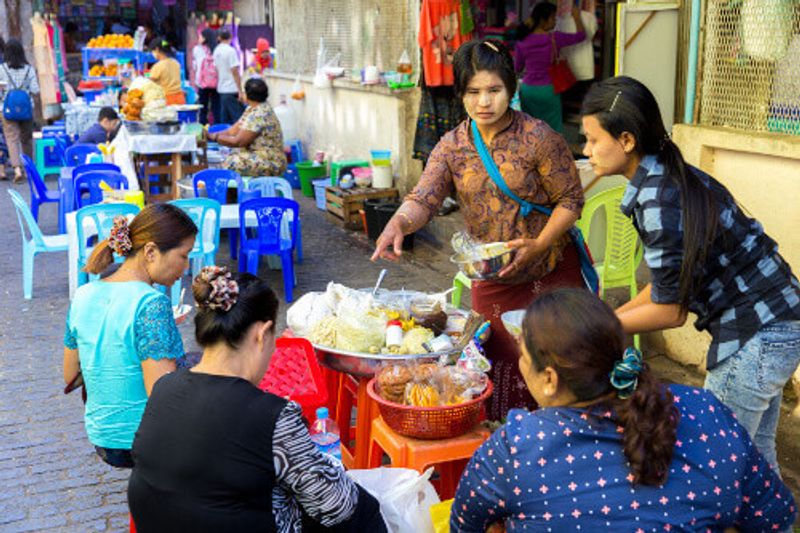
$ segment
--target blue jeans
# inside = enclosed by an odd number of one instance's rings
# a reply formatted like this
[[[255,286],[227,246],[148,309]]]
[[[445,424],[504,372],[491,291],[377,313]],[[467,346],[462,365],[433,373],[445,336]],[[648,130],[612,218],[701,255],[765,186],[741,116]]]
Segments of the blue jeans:
[[[220,109],[220,120],[215,119],[215,123],[221,123],[233,125],[239,120],[244,110],[241,102],[239,102],[237,94],[219,93]]]
[[[783,389],[800,362],[800,321],[785,321],[771,324],[761,329],[738,351],[722,361],[707,373],[705,387],[712,392],[733,411],[739,422],[746,428],[757,447],[776,472],[779,472],[775,443],[782,398]]]

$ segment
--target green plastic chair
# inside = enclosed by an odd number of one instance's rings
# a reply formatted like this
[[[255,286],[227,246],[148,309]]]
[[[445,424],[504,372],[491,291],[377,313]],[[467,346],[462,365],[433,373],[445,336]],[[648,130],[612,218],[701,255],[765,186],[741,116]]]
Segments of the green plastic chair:
[[[587,199],[581,217],[576,223],[588,243],[590,238],[592,220],[598,209],[604,208],[606,227],[605,252],[601,262],[595,254],[595,267],[600,280],[600,295],[602,299],[607,288],[629,287],[630,298],[634,298],[638,292],[636,280],[636,271],[643,257],[643,247],[640,243],[638,235],[630,219],[621,212],[620,206],[626,186],[619,186],[599,193]],[[635,347],[639,348],[639,336],[634,335]]]
[[[458,272],[453,280],[453,290],[451,296],[451,303],[455,308],[460,308],[461,301],[464,287],[471,289],[471,279],[462,272]]]
[[[68,247],[67,235],[43,235],[29,207],[23,198],[15,190],[7,190],[16,209],[22,234],[23,254],[23,293],[25,299],[31,299],[32,295],[34,260],[36,254],[44,252],[58,252],[67,251]]]

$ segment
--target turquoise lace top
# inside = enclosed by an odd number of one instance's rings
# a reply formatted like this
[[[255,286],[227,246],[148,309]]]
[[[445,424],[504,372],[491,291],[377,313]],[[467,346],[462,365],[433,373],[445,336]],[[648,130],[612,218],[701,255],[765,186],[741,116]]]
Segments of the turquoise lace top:
[[[96,281],[80,287],[76,293],[67,316],[64,343],[67,348],[78,350],[81,369],[86,385],[88,398],[85,408],[85,424],[90,443],[105,448],[130,449],[147,401],[141,362],[147,359],[181,358],[184,353],[182,341],[174,320],[169,300],[165,295],[143,282],[114,282]]]

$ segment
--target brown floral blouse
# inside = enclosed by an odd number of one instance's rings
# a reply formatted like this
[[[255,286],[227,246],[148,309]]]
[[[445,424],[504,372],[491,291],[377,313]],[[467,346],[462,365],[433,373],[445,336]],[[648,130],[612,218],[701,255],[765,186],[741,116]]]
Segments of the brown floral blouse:
[[[536,238],[549,220],[547,216],[534,211],[523,219],[518,203],[508,197],[494,184],[484,167],[473,143],[468,119],[442,137],[432,153],[418,184],[406,198],[428,211],[428,221],[455,187],[469,235],[482,242],[508,241],[518,238]],[[583,190],[574,160],[564,139],[544,122],[513,110],[514,116],[510,125],[495,136],[488,148],[504,179],[511,190],[523,200],[552,207],[561,206],[580,214],[584,203]],[[566,234],[546,253],[531,264],[524,276],[513,280],[523,282],[541,278],[554,269],[569,238]]]

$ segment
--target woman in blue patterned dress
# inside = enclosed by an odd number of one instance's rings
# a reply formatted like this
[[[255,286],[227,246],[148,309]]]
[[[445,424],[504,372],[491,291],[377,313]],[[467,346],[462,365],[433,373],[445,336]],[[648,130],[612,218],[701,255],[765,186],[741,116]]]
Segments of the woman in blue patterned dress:
[[[561,289],[539,297],[530,305],[524,318],[519,366],[529,389],[541,408],[535,411],[511,410],[507,420],[474,455],[460,481],[452,510],[450,525],[453,532],[483,532],[497,521],[514,531],[721,531],[731,526],[743,531],[788,530],[796,515],[793,496],[725,405],[704,389],[678,385],[661,386],[635,348],[624,349],[624,335],[620,321],[609,307],[586,290]]]
[[[141,211],[129,225],[124,217],[117,218],[109,238],[98,243],[89,259],[85,271],[96,274],[103,273],[113,262],[112,252],[126,259],[111,276],[81,286],[76,293],[67,315],[64,345],[64,379],[68,385],[82,379],[86,386],[85,424],[88,437],[102,459],[113,466],[131,468],[130,451],[146,402],[155,382],[163,375],[175,369],[177,359],[184,356],[182,341],[174,320],[169,298],[153,287],[154,283],[171,286],[188,267],[188,254],[193,248],[197,227],[182,210],[168,204],[153,204]]]
[[[203,347],[202,360],[190,370],[181,369],[157,382],[150,398],[132,449],[135,465],[128,485],[128,502],[139,533],[176,531],[237,533],[262,532],[298,533],[304,531],[357,531],[384,533],[386,529],[376,499],[349,479],[341,465],[322,453],[311,440],[297,404],[258,389],[275,349],[275,323],[279,303],[274,293],[264,281],[248,273],[232,275],[222,267],[206,267],[194,281],[193,292],[199,309],[195,321],[197,342]]]

